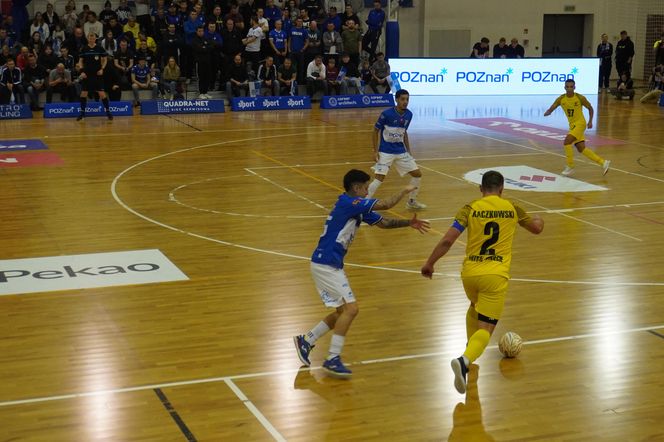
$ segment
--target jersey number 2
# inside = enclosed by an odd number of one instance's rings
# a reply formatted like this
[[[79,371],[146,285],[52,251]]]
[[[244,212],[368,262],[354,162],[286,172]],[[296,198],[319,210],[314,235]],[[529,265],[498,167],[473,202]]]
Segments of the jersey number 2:
[[[479,255],[495,255],[495,249],[490,247],[498,241],[499,237],[499,223],[493,222],[489,222],[485,225],[484,232],[485,235],[492,235],[482,244]]]

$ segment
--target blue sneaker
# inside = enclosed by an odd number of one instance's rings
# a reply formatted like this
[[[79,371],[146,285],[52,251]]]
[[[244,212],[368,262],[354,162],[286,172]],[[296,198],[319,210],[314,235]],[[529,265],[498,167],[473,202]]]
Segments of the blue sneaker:
[[[304,365],[309,366],[311,365],[309,358],[310,351],[316,346],[310,344],[304,339],[304,335],[293,336],[293,339],[297,352],[299,358]]]
[[[336,356],[330,359],[326,359],[323,364],[323,369],[327,372],[334,377],[345,378],[350,378],[352,375],[352,371],[345,367],[341,360],[340,356]]]
[[[462,356],[451,361],[451,367],[455,375],[455,380],[454,384],[457,391],[462,394],[466,392],[466,377],[468,370]]]

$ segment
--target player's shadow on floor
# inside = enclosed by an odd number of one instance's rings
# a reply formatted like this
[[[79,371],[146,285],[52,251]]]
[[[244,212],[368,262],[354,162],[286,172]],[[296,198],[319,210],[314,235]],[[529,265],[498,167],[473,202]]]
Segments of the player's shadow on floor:
[[[479,373],[479,366],[472,364],[467,375],[467,381],[465,402],[456,404],[453,414],[453,428],[448,438],[449,442],[485,442],[494,441],[493,437],[486,433],[482,419],[482,412],[477,382]]]

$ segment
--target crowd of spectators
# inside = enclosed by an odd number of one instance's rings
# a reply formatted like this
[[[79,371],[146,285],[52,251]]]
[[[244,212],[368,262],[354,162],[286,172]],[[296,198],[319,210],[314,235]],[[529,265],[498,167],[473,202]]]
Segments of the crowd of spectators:
[[[193,78],[197,80],[199,98],[210,98],[209,91],[226,91],[228,98],[249,93],[259,81],[262,94],[297,94],[297,84],[305,86],[310,95],[321,89],[324,93],[342,93],[354,89],[362,93],[364,87],[374,90],[388,89],[389,66],[377,49],[386,17],[379,0],[368,12],[368,18],[362,22],[350,2],[331,0],[174,0],[134,0],[130,8],[126,0],[107,0],[102,11],[92,11],[87,4],[79,9],[74,0],[69,0],[59,12],[49,2],[45,12],[36,12],[32,20],[22,26],[16,26],[11,16],[0,17],[0,103],[24,103],[27,96],[33,109],[39,110],[39,95],[44,92],[48,103],[56,93],[65,101],[75,100],[79,93],[79,52],[87,43],[87,36],[92,33],[108,56],[104,77],[104,87],[112,101],[119,100],[123,90],[133,91],[135,105],[140,105],[139,91],[148,90],[153,98],[179,99]]]

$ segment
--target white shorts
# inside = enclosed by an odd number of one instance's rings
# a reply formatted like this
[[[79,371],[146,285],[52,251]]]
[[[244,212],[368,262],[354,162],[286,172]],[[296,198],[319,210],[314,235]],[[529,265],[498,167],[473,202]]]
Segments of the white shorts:
[[[341,306],[345,303],[357,302],[350,287],[345,273],[343,269],[338,269],[330,266],[311,262],[311,272],[317,289],[322,300],[326,306],[335,308]]]
[[[392,154],[379,152],[379,158],[377,163],[372,168],[376,174],[383,175],[387,175],[388,171],[394,162],[397,171],[402,177],[410,172],[419,169],[413,157],[407,152],[399,154]]]

